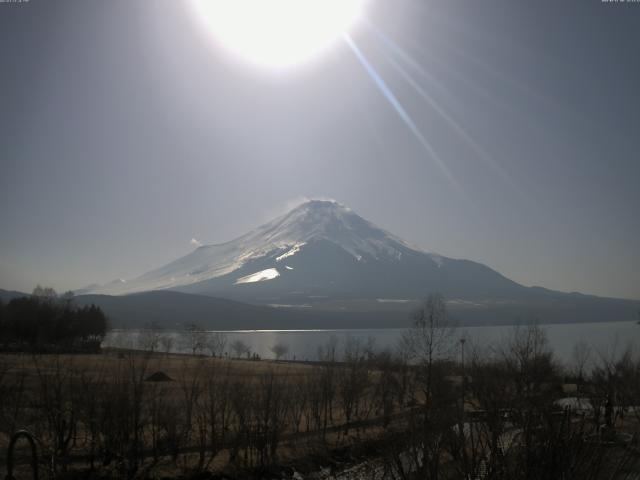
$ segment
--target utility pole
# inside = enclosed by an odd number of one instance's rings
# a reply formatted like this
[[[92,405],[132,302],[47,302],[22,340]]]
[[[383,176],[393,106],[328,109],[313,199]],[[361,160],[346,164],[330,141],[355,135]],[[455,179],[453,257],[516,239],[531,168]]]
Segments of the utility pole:
[[[461,392],[461,402],[460,421],[459,425],[463,460],[465,471],[469,474],[469,464],[467,454],[467,440],[465,434],[465,394],[466,382],[464,358],[464,348],[466,340],[463,336],[459,340],[461,348],[461,367],[462,373]],[[472,434],[471,425],[470,423],[469,430],[470,437]]]
[[[461,356],[462,378],[462,416],[464,421],[464,412],[465,392],[466,382],[465,369],[464,348],[466,340],[463,336],[459,341],[461,346]]]

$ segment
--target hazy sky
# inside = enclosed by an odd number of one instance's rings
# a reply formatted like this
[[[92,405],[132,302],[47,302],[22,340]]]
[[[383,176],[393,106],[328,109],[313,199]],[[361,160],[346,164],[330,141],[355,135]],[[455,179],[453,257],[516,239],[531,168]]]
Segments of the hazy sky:
[[[199,27],[186,0],[32,0],[26,4],[0,3],[0,288],[31,290],[36,283],[51,284],[59,290],[135,276],[192,251],[191,238],[211,244],[232,239],[278,214],[302,197],[331,197],[347,205],[366,218],[412,243],[444,255],[483,262],[519,283],[640,300],[640,3],[602,3],[598,0],[439,0],[369,0],[365,22],[352,31],[354,42],[451,173],[452,184],[344,41],[304,66],[281,73],[250,65],[218,47]]]

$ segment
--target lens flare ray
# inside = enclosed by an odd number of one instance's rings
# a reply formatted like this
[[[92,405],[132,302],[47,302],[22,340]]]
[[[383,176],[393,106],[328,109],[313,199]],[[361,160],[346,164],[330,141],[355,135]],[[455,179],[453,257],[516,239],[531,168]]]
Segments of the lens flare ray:
[[[367,59],[359,48],[348,34],[344,34],[344,39],[356,57],[375,84],[386,99],[394,109],[403,122],[436,164],[452,185],[459,193],[463,194],[463,190],[459,184],[430,143],[422,133],[408,113],[383,79]]]
[[[475,154],[482,161],[506,183],[510,188],[527,202],[531,203],[532,199],[493,158],[435,98],[422,86],[414,76],[392,56],[396,57],[407,65],[440,91],[449,97],[448,89],[443,85],[406,51],[372,23],[368,20],[364,22],[369,29],[383,43],[377,50],[383,57],[414,90],[434,110],[441,116],[452,130],[456,132]]]
[[[443,118],[450,128],[456,132],[467,144],[478,158],[482,160],[512,188],[520,193],[520,191],[508,175],[493,159],[466,131],[432,96],[428,94],[420,84],[400,65],[386,53],[381,52],[385,59],[398,73],[418,94],[434,110]]]
[[[449,100],[457,100],[451,95],[450,90],[434,77],[430,72],[406,51],[384,33],[377,26],[367,19],[363,19],[362,23],[383,43],[387,50],[399,57],[404,63],[408,65],[442,93],[447,96]]]

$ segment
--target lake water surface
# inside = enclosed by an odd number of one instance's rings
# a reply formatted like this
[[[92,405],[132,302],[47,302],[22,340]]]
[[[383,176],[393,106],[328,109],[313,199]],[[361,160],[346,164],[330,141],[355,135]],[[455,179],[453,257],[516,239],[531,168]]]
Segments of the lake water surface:
[[[235,331],[224,332],[227,338],[227,352],[231,354],[230,346],[233,341],[240,340],[250,347],[252,352],[263,358],[274,358],[270,348],[276,344],[282,344],[288,347],[286,358],[301,360],[317,360],[318,348],[332,341],[337,343],[338,356],[351,337],[366,342],[373,342],[376,349],[394,349],[407,329],[376,329],[366,330],[285,330]],[[547,336],[550,345],[559,360],[567,363],[571,361],[574,346],[580,342],[587,343],[591,348],[594,356],[601,354],[606,355],[616,352],[620,353],[629,346],[637,350],[640,346],[640,325],[635,322],[609,322],[605,323],[561,324],[541,325]],[[454,330],[452,339],[467,338],[467,346],[493,347],[508,339],[513,333],[515,326],[481,326],[479,327],[461,327]],[[114,330],[107,335],[103,346],[110,346],[128,348],[140,348],[144,343],[144,337],[149,332],[136,331]],[[191,349],[190,333],[185,331],[161,331],[159,335],[172,337],[172,351],[190,353]]]

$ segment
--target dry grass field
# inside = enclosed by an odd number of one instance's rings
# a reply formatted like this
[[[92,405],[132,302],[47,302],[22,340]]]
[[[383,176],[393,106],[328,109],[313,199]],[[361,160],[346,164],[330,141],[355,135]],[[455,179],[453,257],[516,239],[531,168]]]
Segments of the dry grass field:
[[[372,438],[379,434],[383,410],[389,422],[398,409],[376,403],[377,385],[381,384],[382,376],[372,363],[361,361],[354,369],[339,363],[317,364],[260,360],[226,359],[199,356],[115,350],[105,350],[102,354],[84,355],[3,354],[0,358],[1,414],[4,420],[0,438],[0,449],[6,450],[11,432],[25,428],[37,437],[42,459],[54,459],[56,470],[103,467],[170,472],[198,469],[225,469],[229,464],[246,469],[308,455],[318,448],[324,451]]]

